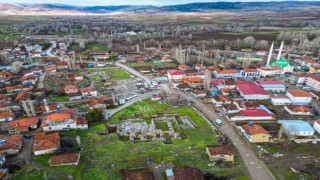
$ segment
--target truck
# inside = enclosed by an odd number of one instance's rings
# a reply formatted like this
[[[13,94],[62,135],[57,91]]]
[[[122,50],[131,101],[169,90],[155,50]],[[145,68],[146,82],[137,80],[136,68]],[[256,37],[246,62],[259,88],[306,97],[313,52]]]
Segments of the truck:
[[[223,124],[221,120],[220,119],[216,119],[216,123],[220,126],[224,125]]]

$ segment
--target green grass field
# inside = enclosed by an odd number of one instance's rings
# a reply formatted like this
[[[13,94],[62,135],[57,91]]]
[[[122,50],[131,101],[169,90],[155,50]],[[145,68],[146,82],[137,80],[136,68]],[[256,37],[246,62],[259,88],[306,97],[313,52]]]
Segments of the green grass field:
[[[125,71],[120,68],[91,68],[86,71],[90,73],[92,73],[90,72],[103,71],[107,72],[111,75],[111,79],[109,80],[115,80],[126,79],[130,78],[130,75]],[[99,78],[95,76],[94,75],[92,80],[96,81],[101,79],[101,78],[99,79]]]
[[[97,132],[106,129],[103,123],[92,125],[89,130],[81,131],[68,131],[60,132],[60,136],[65,136],[74,137],[78,135],[81,137],[81,141],[83,148],[81,155],[81,163],[77,166],[71,166],[51,167],[73,174],[75,179],[120,179],[119,170],[143,167],[146,167],[147,158],[150,158],[154,163],[171,162],[175,165],[191,165],[200,169],[219,175],[226,175],[236,177],[243,174],[239,166],[235,166],[228,168],[224,166],[218,167],[208,167],[209,159],[204,152],[207,145],[216,143],[217,139],[213,132],[207,124],[193,109],[189,107],[173,108],[167,105],[152,101],[150,99],[139,103],[140,106],[147,106],[153,109],[151,112],[141,112],[146,116],[154,113],[157,111],[164,111],[167,113],[178,113],[181,115],[188,115],[199,127],[194,129],[183,127],[183,130],[188,138],[181,140],[173,140],[173,144],[165,144],[161,141],[155,141],[133,144],[128,141],[121,141],[116,133],[105,135],[98,135]],[[129,107],[119,112],[112,117],[109,123],[117,123],[120,116],[129,116],[139,111],[135,103]],[[46,155],[33,158],[38,162],[46,166],[48,165],[48,160],[50,156]]]
[[[154,66],[163,67],[176,67],[177,65],[176,63],[168,62],[161,63],[151,62],[143,62],[141,63],[131,63],[130,65],[131,67],[142,66],[149,66],[156,67]]]
[[[15,173],[10,179],[15,180],[24,180],[31,179],[29,180],[44,179],[49,179],[62,180],[65,178],[61,176],[60,175],[49,172],[44,171],[37,168],[35,168],[30,165],[24,165],[21,169],[16,172]]]
[[[94,52],[107,52],[108,50],[107,46],[102,44],[87,44],[86,46],[86,50]]]
[[[69,101],[69,100],[68,96],[64,95],[66,96],[56,96],[55,99],[56,102],[62,102]]]

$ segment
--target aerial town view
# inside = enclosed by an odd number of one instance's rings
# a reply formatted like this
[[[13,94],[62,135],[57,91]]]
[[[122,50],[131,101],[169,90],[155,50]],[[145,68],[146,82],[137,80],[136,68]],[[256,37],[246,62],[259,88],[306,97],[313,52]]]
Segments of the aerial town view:
[[[74,0],[65,1],[59,0],[0,0],[0,180],[183,180],[320,180],[320,1],[257,1],[171,0],[146,0],[136,1],[126,0],[94,1]]]

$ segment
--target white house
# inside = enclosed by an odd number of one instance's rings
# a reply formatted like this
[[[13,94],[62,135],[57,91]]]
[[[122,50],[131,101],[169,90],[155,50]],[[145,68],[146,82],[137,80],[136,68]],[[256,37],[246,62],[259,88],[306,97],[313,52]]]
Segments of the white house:
[[[60,138],[59,133],[47,134],[44,132],[40,133],[37,133],[34,138],[33,147],[33,151],[34,155],[50,154],[56,152],[60,147]]]
[[[287,98],[288,96],[289,98],[292,102],[292,104],[299,105],[304,105],[309,104],[312,100],[312,95],[306,91],[302,90],[288,90],[286,94]]]
[[[186,73],[184,71],[180,70],[168,70],[167,73],[168,78],[170,82],[175,81],[182,81],[182,80],[186,75]]]
[[[269,99],[272,105],[278,106],[285,105],[290,105],[292,103],[290,99],[286,96],[270,96],[270,99]]]
[[[274,119],[274,115],[272,113],[262,109],[257,109],[255,110],[241,110],[239,113],[229,114],[229,119],[232,121],[246,121],[251,120],[249,121],[266,120],[272,120]]]
[[[212,97],[212,101],[215,106],[219,107],[223,104],[231,104],[232,102],[232,101],[229,97],[221,95],[216,95]]]
[[[241,76],[245,78],[260,78],[260,72],[256,69],[244,69],[240,71],[240,76]]]
[[[59,113],[54,113],[44,116],[41,126],[45,132],[54,131],[66,130],[75,129],[86,129],[88,128],[86,120],[82,118],[78,118],[78,113],[76,109],[72,109],[70,110],[66,110],[62,111]]]
[[[256,84],[260,86],[265,90],[267,91],[280,92],[284,92],[286,90],[286,86],[285,85],[282,81],[278,80],[259,80],[255,81],[255,85]]]
[[[84,88],[80,89],[80,90],[82,97],[85,97],[83,98],[88,97],[96,97],[97,95],[98,94],[96,89],[95,88],[87,87],[88,88]]]
[[[314,122],[313,128],[320,134],[320,120],[318,120]]]
[[[283,108],[291,115],[313,115],[313,110],[312,110],[306,106],[292,105],[287,105]]]
[[[234,78],[239,77],[239,74],[237,70],[215,70],[217,71],[213,71],[213,75],[217,78]]]

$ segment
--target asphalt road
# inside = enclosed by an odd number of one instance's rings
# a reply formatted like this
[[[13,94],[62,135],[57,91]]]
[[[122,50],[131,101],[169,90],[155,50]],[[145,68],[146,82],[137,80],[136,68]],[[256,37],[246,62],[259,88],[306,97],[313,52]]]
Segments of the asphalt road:
[[[234,128],[233,124],[229,122],[222,117],[218,117],[213,108],[204,103],[203,101],[193,97],[189,94],[180,92],[181,97],[187,98],[191,98],[194,103],[194,107],[204,114],[207,118],[211,120],[220,119],[224,119],[224,124],[218,127],[230,140],[235,148],[237,149],[242,160],[252,180],[275,180],[275,178],[264,163],[264,162],[259,159],[258,158],[255,152],[251,149],[250,145],[246,142]],[[116,65],[143,79],[149,79],[133,69],[126,66],[118,62],[117,61]]]
[[[154,91],[140,95],[137,96],[139,97],[135,99],[128,102],[121,106],[117,108],[113,109],[104,110],[104,113],[108,113],[109,115],[109,117],[116,113],[117,112],[122,110],[137,102],[145,100],[152,97],[152,94],[156,94],[160,92],[158,91]]]
[[[43,73],[39,76],[39,77],[37,85],[37,88],[44,88],[44,79],[46,75],[46,72],[45,72]]]
[[[123,69],[132,74],[133,74],[138,77],[146,81],[150,81],[151,80],[147,77],[143,75],[139,72],[135,70],[132,68],[120,63],[118,60],[115,64],[117,66]]]

